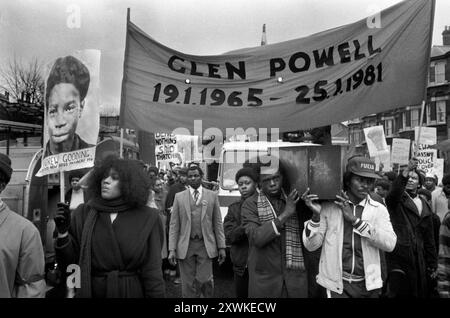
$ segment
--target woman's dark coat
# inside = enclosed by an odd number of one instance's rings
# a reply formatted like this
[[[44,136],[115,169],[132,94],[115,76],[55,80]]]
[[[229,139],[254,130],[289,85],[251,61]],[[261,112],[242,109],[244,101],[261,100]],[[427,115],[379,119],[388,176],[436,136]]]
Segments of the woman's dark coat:
[[[430,206],[426,201],[421,198],[423,210],[420,216],[417,208],[410,196],[405,191],[405,187],[409,178],[399,175],[392,185],[391,190],[386,198],[386,204],[390,215],[390,219],[394,230],[397,236],[397,243],[395,249],[390,253],[386,253],[386,257],[388,272],[395,269],[399,269],[405,272],[409,286],[407,288],[410,292],[410,297],[427,297],[427,275],[429,275],[428,269],[436,269],[437,263],[437,256],[435,244],[431,210]]]
[[[77,297],[89,297],[98,298],[111,297],[126,298],[165,297],[165,287],[161,269],[161,227],[157,210],[146,207],[128,209],[119,213],[112,224],[110,217],[110,212],[103,212],[98,209],[92,209],[90,202],[86,204],[81,204],[72,214],[69,236],[64,240],[58,238],[56,247],[58,259],[67,264],[79,264],[81,272],[81,289],[77,291]],[[89,256],[83,258],[79,255],[84,253],[83,248],[86,244],[86,233],[85,224],[89,224],[88,220],[93,220],[91,246]],[[83,271],[90,273],[90,281],[82,281],[89,278],[83,277]]]

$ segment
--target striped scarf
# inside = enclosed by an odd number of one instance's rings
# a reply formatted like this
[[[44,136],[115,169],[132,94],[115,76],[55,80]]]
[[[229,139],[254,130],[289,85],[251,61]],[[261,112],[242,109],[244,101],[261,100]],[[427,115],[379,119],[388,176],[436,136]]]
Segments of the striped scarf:
[[[298,270],[299,269],[304,269],[304,264],[301,243],[301,236],[297,214],[293,214],[290,218],[288,218],[285,224],[285,230],[284,232],[286,244],[286,268]],[[260,191],[258,196],[257,207],[259,220],[262,224],[264,223],[273,221],[277,216],[268,198]],[[283,197],[286,198],[285,192],[282,192]]]

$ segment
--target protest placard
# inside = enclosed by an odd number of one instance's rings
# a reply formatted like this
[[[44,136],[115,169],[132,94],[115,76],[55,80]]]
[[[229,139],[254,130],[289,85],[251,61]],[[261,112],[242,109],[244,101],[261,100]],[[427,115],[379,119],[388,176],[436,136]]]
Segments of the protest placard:
[[[93,167],[95,159],[95,147],[97,143],[99,128],[99,88],[100,50],[83,50],[67,56],[57,58],[50,66],[46,80],[45,87],[44,128],[44,149],[41,168],[36,175],[42,176],[63,171]]]
[[[384,155],[389,154],[389,149],[386,142],[383,126],[379,125],[381,126],[376,126],[364,128],[364,132],[370,157],[378,157]]]
[[[178,165],[182,163],[181,155],[178,152],[178,141],[177,136],[173,134],[161,133],[155,133],[155,148],[156,164],[159,168],[170,169],[171,164],[174,165]]]
[[[433,173],[435,166],[435,162],[437,158],[437,150],[435,149],[425,149],[417,151],[416,156],[419,162],[418,165],[418,169],[422,170],[426,173]]]
[[[411,141],[409,139],[393,138],[392,143],[391,163],[397,163],[401,165],[406,164],[404,165],[408,164],[409,159],[410,145]]]
[[[437,135],[436,128],[434,127],[422,127],[420,133],[420,140],[418,140],[419,136],[419,127],[415,127],[415,144],[418,145],[418,150],[424,149],[428,149],[431,145],[433,145],[437,143]]]

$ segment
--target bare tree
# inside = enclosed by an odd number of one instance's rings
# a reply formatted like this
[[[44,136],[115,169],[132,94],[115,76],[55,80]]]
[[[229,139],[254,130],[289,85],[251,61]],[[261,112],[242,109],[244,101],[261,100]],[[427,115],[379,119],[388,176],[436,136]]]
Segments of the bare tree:
[[[27,63],[24,63],[16,57],[14,57],[7,63],[6,67],[0,67],[0,87],[8,91],[14,101],[24,98],[30,99],[29,100],[34,103],[43,103],[44,97],[44,89],[43,64],[36,57]]]

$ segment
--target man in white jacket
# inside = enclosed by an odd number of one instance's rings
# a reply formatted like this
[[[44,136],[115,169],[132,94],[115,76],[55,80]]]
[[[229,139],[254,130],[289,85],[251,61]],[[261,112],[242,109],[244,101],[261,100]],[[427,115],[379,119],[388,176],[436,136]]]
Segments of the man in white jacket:
[[[369,195],[375,179],[379,178],[375,171],[375,163],[367,157],[355,157],[349,160],[343,180],[344,191],[336,196],[337,201],[318,203],[319,197],[314,194],[309,194],[309,188],[301,197],[313,212],[312,218],[305,223],[305,229],[303,233],[303,241],[306,249],[313,251],[322,246],[317,283],[327,289],[328,298],[378,298],[383,284],[381,276],[380,250],[389,252],[393,250],[396,244],[396,235],[393,230],[386,207],[380,203],[373,200]]]

